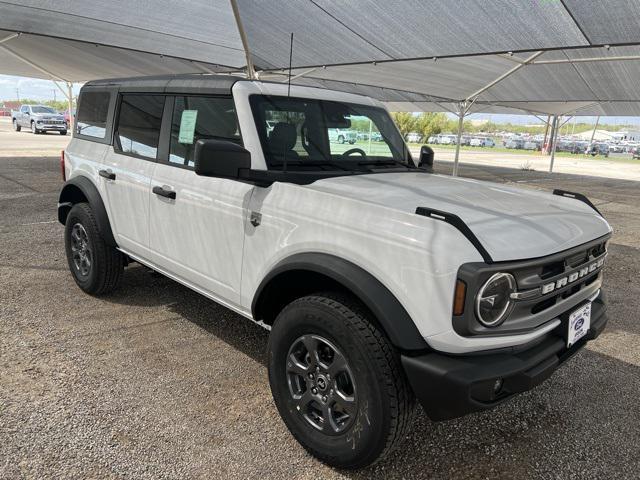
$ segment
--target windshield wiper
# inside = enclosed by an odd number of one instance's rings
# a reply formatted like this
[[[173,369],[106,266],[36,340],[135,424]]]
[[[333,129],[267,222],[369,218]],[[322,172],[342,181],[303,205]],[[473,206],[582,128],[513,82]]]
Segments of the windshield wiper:
[[[416,169],[417,167],[408,163],[406,163],[393,159],[388,159],[384,160],[372,160],[362,161],[358,162],[358,165],[398,165],[408,169]]]
[[[317,166],[330,166],[338,169],[344,171],[354,171],[354,170],[345,166],[341,165],[337,162],[325,161],[317,161],[291,160],[287,160],[286,164],[289,166],[293,165],[296,166],[308,166],[312,167]],[[277,162],[272,165],[283,166],[285,162]]]

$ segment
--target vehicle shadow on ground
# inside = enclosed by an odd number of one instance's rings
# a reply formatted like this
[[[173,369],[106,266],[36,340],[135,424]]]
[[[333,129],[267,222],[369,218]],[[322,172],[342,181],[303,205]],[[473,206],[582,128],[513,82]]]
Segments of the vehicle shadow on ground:
[[[505,403],[492,410],[441,423],[431,422],[420,407],[406,440],[398,450],[385,460],[371,467],[358,471],[338,471],[352,479],[379,478],[412,478],[416,476],[434,478],[485,478],[544,477],[564,472],[568,475],[575,460],[575,445],[592,438],[593,445],[582,445],[580,450],[599,449],[599,465],[585,464],[584,470],[595,476],[626,462],[640,453],[640,427],[619,413],[630,408],[627,402],[640,388],[640,367],[593,351],[583,350],[544,384]],[[192,323],[263,365],[266,369],[268,332],[254,323],[177,283],[137,265],[128,268],[120,290],[104,299],[110,302],[127,305],[164,307],[171,313]],[[603,450],[598,447],[615,441],[620,431],[625,431],[630,444],[620,448]],[[579,398],[580,408],[574,408]],[[546,467],[555,471],[540,471]]]
[[[252,358],[266,367],[267,358],[266,354],[268,331],[262,327],[221,305],[162,275],[153,272],[147,268],[137,264],[133,264],[125,270],[121,286],[113,294],[103,297],[104,301],[125,305],[151,307],[164,307],[170,312],[194,324]]]

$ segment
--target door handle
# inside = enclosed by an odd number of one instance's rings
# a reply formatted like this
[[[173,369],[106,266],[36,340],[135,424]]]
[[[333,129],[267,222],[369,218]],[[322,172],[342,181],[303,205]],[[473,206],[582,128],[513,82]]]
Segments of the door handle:
[[[105,178],[109,180],[115,180],[116,178],[116,174],[110,171],[106,170],[99,170],[99,172],[98,172],[100,176]]]
[[[170,190],[163,188],[165,187],[158,186],[154,186],[152,190],[154,194],[167,198],[171,199],[175,199],[176,197],[176,193],[174,190]]]

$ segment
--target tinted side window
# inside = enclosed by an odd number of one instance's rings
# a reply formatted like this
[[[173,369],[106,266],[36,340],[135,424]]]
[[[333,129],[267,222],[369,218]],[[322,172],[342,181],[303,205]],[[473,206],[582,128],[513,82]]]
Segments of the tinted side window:
[[[121,152],[132,154],[152,159],[156,159],[165,96],[159,95],[134,95],[127,94],[122,95],[115,135],[115,149]]]
[[[78,112],[76,126],[76,133],[83,135],[104,139],[106,134],[106,127],[110,96],[109,92],[83,92],[80,98],[79,104],[80,108]]]
[[[193,154],[196,141],[200,139],[216,139],[229,140],[241,144],[241,140],[233,98],[186,96],[176,96],[175,101],[172,122],[169,158],[170,163],[194,167]]]

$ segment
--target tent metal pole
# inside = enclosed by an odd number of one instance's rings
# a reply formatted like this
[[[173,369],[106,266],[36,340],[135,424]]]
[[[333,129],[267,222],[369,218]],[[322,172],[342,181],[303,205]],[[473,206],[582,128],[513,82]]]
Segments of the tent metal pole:
[[[67,86],[68,94],[67,96],[68,100],[69,116],[69,127],[72,131],[74,129],[75,119],[73,112],[73,97],[72,84],[71,82],[67,82]]]
[[[543,143],[543,147],[546,151],[547,142],[548,138],[550,120],[551,116],[549,114],[546,121],[546,125]]]
[[[552,124],[551,143],[552,141],[551,148],[551,153],[549,173],[553,173],[553,169],[557,144],[558,128],[558,115],[554,113]]]
[[[598,114],[591,137],[589,146],[590,145],[593,144],[594,138],[599,124],[600,118],[600,117]]]
[[[544,53],[543,51],[538,51],[526,59],[523,63],[519,63],[515,66],[494,80],[488,84],[467,97],[467,101],[468,100],[474,99],[484,92],[488,90],[511,75],[530,63]]]
[[[282,83],[285,83],[289,81],[292,81],[307,75],[317,70],[317,68],[313,68],[293,76],[292,76],[289,80],[288,75],[286,79],[282,80]]]
[[[248,41],[245,30],[243,26],[238,7],[237,0],[230,0],[236,23],[243,46],[245,53],[246,60],[247,64],[247,77],[252,80],[256,78],[256,74],[252,59],[251,58]]]
[[[51,78],[59,81],[66,82],[66,80],[41,67],[33,62],[27,59],[16,53],[8,47],[4,45],[0,45],[0,49],[2,49],[8,53],[15,58],[20,60],[35,69],[47,75]]]
[[[466,112],[466,102],[461,102],[459,112],[458,114],[459,118],[457,136],[456,149],[455,153],[453,171],[452,175],[455,177],[458,176],[458,170],[461,139],[463,129],[464,125],[463,123]]]
[[[0,44],[6,43],[7,42],[21,35],[19,34],[21,33],[16,33],[12,34],[7,36],[7,37],[0,39]]]
[[[634,56],[620,56],[598,57],[584,58],[566,59],[546,60],[542,60],[531,63],[534,65],[542,65],[561,64],[584,63],[600,62],[623,61],[635,61],[640,60],[640,56],[636,55]]]

